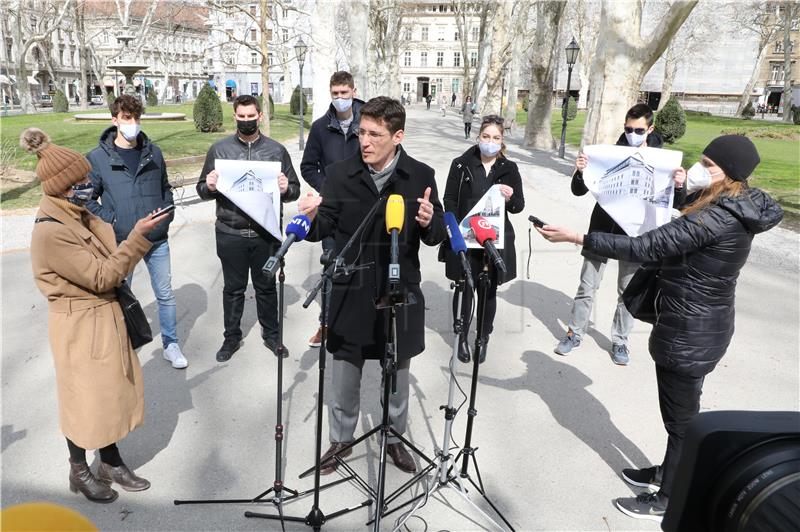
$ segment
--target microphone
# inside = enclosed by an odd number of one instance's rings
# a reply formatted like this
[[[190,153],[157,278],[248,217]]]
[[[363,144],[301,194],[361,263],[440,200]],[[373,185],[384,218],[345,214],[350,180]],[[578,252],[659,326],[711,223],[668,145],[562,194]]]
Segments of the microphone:
[[[466,256],[467,247],[458,223],[454,214],[450,212],[444,212],[444,219],[452,251],[457,254],[460,259],[463,271],[464,271],[467,283],[471,290],[475,290],[470,265]]]
[[[500,256],[494,244],[497,237],[496,232],[487,219],[481,216],[473,216],[470,220],[470,226],[474,233],[479,244],[484,247],[486,251],[489,255],[495,267],[502,272],[506,274],[506,268],[504,262]]]
[[[296,241],[302,241],[307,235],[310,229],[311,221],[305,215],[296,215],[290,221],[286,228],[285,232],[287,236],[276,254],[268,259],[261,271],[269,278],[273,278],[279,267],[281,261],[286,254],[290,246]]]
[[[387,200],[385,219],[387,233],[391,234],[390,261],[388,275],[391,289],[396,289],[400,279],[399,252],[399,233],[403,228],[405,216],[405,205],[403,197],[398,194],[391,194]]]

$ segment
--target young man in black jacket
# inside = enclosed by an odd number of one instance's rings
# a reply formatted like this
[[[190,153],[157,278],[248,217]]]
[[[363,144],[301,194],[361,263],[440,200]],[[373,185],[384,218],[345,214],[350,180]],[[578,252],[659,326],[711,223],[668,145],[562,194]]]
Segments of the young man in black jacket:
[[[585,248],[581,252],[584,258],[578,291],[574,299],[566,335],[555,348],[556,354],[565,355],[580,345],[584,332],[588,326],[595,294],[601,282],[608,259],[595,254]],[[612,344],[611,357],[614,364],[625,365],[629,364],[629,354],[627,346],[628,336],[633,326],[634,320],[622,301],[621,296],[639,265],[635,263],[619,260],[618,265],[618,273],[617,286],[619,297],[612,325]],[[663,147],[663,139],[653,128],[653,111],[645,104],[636,104],[626,112],[624,130],[615,145],[638,147],[645,146],[659,148]],[[591,217],[588,233],[597,232],[625,235],[624,231],[599,204],[595,204]],[[576,169],[572,178],[571,188],[574,195],[581,196],[588,192],[582,173],[588,164],[588,157],[581,153],[576,160]],[[674,175],[675,191],[674,202],[676,206],[682,204],[685,199],[685,172],[681,171]]]
[[[87,203],[87,208],[108,223],[113,225],[117,242],[125,240],[138,220],[153,211],[173,204],[173,195],[168,181],[165,161],[160,150],[141,130],[140,120],[144,109],[139,99],[130,95],[122,95],[112,103],[112,125],[101,134],[99,145],[86,156],[92,166],[91,177],[94,191],[92,200]],[[154,244],[144,258],[150,277],[152,288],[158,304],[159,322],[164,357],[176,369],[186,368],[189,364],[178,344],[176,301],[171,284],[171,269],[168,236],[169,225],[175,214],[171,213],[166,221],[159,224],[147,237]],[[132,273],[128,278],[128,283],[132,278]]]
[[[214,143],[209,150],[196,188],[199,196],[205,200],[216,199],[216,222],[215,227],[217,254],[221,261],[224,285],[223,290],[224,341],[216,356],[218,362],[228,361],[241,344],[242,336],[240,325],[249,273],[255,290],[258,317],[265,346],[278,355],[278,305],[275,281],[262,273],[263,264],[279,249],[279,241],[217,190],[218,173],[215,169],[215,159],[227,159],[277,161],[282,164],[278,182],[282,203],[293,201],[299,197],[300,185],[293,168],[289,153],[283,145],[261,134],[258,125],[263,118],[260,102],[251,95],[237,96],[233,103],[237,133]],[[288,357],[288,350],[282,345],[283,357]]]
[[[351,157],[359,152],[358,130],[359,126],[360,110],[364,102],[356,98],[356,90],[353,77],[348,71],[337,71],[330,78],[330,94],[332,102],[327,113],[313,123],[305,147],[301,164],[301,175],[305,181],[319,193],[322,189],[326,176],[326,168],[331,164]],[[321,325],[307,343],[311,347],[319,347],[322,336]],[[333,250],[334,243],[332,237],[327,237],[322,240],[323,253],[328,253]]]

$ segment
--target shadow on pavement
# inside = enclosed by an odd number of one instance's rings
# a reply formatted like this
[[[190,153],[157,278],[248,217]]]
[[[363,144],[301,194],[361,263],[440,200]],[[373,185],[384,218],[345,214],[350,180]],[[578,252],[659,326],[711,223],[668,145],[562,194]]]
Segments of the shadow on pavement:
[[[534,281],[519,279],[510,284],[508,288],[498,292],[498,297],[504,299],[506,302],[529,310],[534,317],[542,323],[555,338],[560,340],[567,329],[562,325],[568,321],[572,304],[572,297]]]
[[[579,370],[567,364],[558,361],[549,355],[536,351],[527,351],[522,354],[522,360],[526,365],[526,371],[523,375],[509,379],[497,379],[485,376],[479,378],[480,382],[511,391],[529,391],[539,396],[549,408],[555,420],[563,427],[571,432],[590,448],[618,475],[624,467],[630,467],[626,458],[636,465],[650,464],[649,460],[641,450],[623,434],[617,428],[611,420],[607,408],[586,389],[593,381]]]

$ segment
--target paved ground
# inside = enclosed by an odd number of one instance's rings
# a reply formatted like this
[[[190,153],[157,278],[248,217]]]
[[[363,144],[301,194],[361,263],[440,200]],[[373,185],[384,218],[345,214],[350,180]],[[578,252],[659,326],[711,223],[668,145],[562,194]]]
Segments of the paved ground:
[[[146,423],[120,444],[125,461],[154,484],[150,490],[136,494],[123,492],[112,505],[94,505],[67,490],[67,449],[58,430],[54,377],[46,330],[46,303],[33,285],[27,248],[33,212],[2,217],[2,506],[33,500],[57,501],[85,513],[103,530],[278,530],[277,523],[243,518],[250,506],[173,506],[173,498],[251,498],[272,485],[275,469],[276,358],[261,345],[251,290],[244,317],[245,345],[226,365],[213,360],[222,336],[221,274],[214,244],[212,204],[198,203],[192,189],[186,190],[171,233],[174,284],[179,304],[179,333],[191,366],[185,371],[172,370],[155,343],[140,349],[146,389]],[[658,530],[657,525],[627,518],[612,507],[613,498],[633,494],[617,474],[626,465],[646,466],[661,459],[666,438],[659,416],[653,366],[646,349],[649,327],[637,322],[631,341],[632,363],[627,367],[613,366],[607,353],[615,292],[613,280],[600,289],[594,328],[580,349],[565,358],[551,352],[565,326],[582,259],[573,245],[550,245],[534,234],[530,278],[526,278],[527,216],[514,216],[520,278],[501,288],[498,314],[486,365],[481,366],[473,443],[479,447],[477,458],[488,494],[518,530]],[[750,261],[741,274],[737,296],[737,331],[727,357],[706,381],[702,409],[790,410],[798,408],[798,235],[780,228],[757,238]],[[292,355],[285,361],[286,484],[302,491],[313,483],[296,475],[312,464],[318,355],[304,344],[316,327],[317,304],[305,311],[300,303],[317,278],[318,245],[300,244],[292,248],[287,263],[285,338]],[[414,360],[408,437],[430,455],[441,442],[444,422],[440,407],[447,399],[447,368],[451,350],[450,291],[434,249],[425,248],[422,257],[427,313],[427,351]],[[526,213],[577,229],[586,227],[593,200],[569,195],[569,165],[547,154],[518,149],[512,142],[511,157],[520,163],[525,183]],[[458,115],[443,117],[418,105],[409,112],[406,147],[409,153],[435,167],[441,192],[450,160],[467,148]],[[408,523],[409,530],[482,530],[489,524],[450,492],[433,498]],[[360,429],[367,430],[380,420],[378,370],[370,366],[366,372]],[[322,493],[321,508],[326,515],[366,498],[354,487],[346,485]],[[376,440],[359,447],[350,462],[374,484],[377,475]],[[364,508],[325,524],[324,530],[362,530],[370,512]],[[156,308],[144,268],[137,269],[133,287],[153,318]],[[286,506],[287,514],[306,516],[312,503],[309,497]],[[409,477],[389,465],[387,485],[396,488]],[[463,442],[467,408],[455,420],[455,442]],[[469,367],[460,364],[457,370],[460,385],[469,390]],[[296,169],[300,166],[295,143],[290,143]],[[489,509],[473,492],[478,507]],[[302,525],[287,525],[287,530],[303,530]],[[387,518],[383,528],[390,529],[393,518]],[[254,510],[271,511],[271,504]]]

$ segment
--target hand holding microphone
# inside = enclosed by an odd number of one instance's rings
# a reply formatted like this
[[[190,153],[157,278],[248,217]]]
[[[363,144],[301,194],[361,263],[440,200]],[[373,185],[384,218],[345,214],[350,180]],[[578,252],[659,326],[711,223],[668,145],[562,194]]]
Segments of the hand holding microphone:
[[[506,273],[506,268],[503,260],[500,256],[493,242],[497,239],[496,232],[487,219],[481,216],[473,216],[470,220],[470,226],[479,244],[484,247],[486,251],[489,255],[495,267],[503,273]]]
[[[296,241],[302,241],[307,235],[311,226],[311,222],[308,217],[301,215],[296,215],[291,220],[287,226],[285,231],[287,236],[276,254],[268,259],[261,271],[269,278],[273,278],[280,265],[281,261],[286,254],[290,246]]]
[[[444,219],[452,251],[460,258],[462,268],[465,274],[467,284],[471,291],[475,289],[470,266],[466,256],[467,247],[456,218],[454,214],[450,212],[444,212]]]

